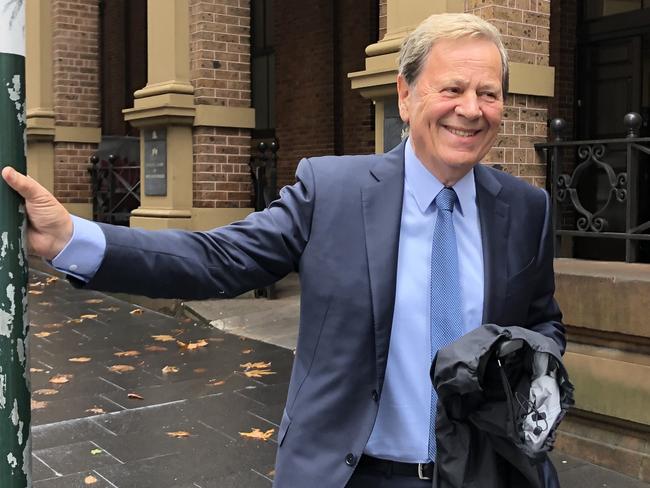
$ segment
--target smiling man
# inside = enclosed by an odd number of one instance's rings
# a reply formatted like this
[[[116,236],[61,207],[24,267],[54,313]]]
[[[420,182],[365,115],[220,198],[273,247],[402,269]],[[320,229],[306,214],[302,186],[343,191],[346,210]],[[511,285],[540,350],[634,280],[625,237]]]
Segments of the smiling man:
[[[402,488],[431,486],[437,451],[435,432],[436,395],[429,380],[429,366],[437,350],[484,323],[525,327],[550,337],[564,350],[564,329],[555,299],[549,205],[545,192],[511,176],[480,164],[498,133],[507,86],[507,54],[494,26],[468,13],[430,16],[407,37],[401,50],[397,84],[400,114],[411,135],[388,154],[303,159],[297,169],[297,184],[283,189],[279,201],[240,222],[207,232],[147,231],[95,224],[72,216],[37,183],[6,167],[2,174],[6,181],[25,197],[30,224],[27,236],[33,250],[70,275],[77,286],[163,297],[203,298],[235,296],[251,288],[262,287],[296,270],[301,276],[301,312],[299,337],[286,406],[279,428],[275,481],[277,487]],[[540,468],[540,486],[551,486],[552,466],[548,462]],[[505,473],[507,460],[497,458],[492,469]]]

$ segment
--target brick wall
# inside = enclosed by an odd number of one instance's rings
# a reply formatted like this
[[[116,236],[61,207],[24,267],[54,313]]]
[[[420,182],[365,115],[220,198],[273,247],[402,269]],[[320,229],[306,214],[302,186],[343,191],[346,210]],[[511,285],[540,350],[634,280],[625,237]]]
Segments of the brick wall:
[[[374,151],[374,115],[371,103],[351,89],[347,73],[364,69],[366,46],[377,41],[377,0],[356,1],[348,0],[317,0],[310,2],[295,0],[275,2],[276,76],[276,136],[279,141],[278,182],[280,186],[294,182],[295,169],[301,157],[334,154],[368,153]]]
[[[99,13],[98,0],[52,0],[53,39],[53,72],[55,121],[58,126],[79,127],[100,127],[99,64]],[[54,193],[63,203],[89,203],[91,196],[89,176],[86,170],[89,156],[97,149],[95,144],[65,143],[55,143]]]
[[[545,186],[546,166],[533,149],[533,143],[546,141],[549,98],[521,95],[509,95],[505,102],[502,128],[494,146],[485,159],[486,163],[493,164],[510,173],[538,186]],[[491,22],[500,30],[512,62],[549,66],[550,0],[466,0],[466,11],[473,13]]]
[[[190,0],[190,78],[195,90],[194,96],[196,104],[217,105],[231,107],[251,107],[250,48],[250,0]],[[195,127],[193,139],[193,206],[201,208],[219,208],[230,207],[243,208],[251,206],[251,182],[248,163],[250,152],[250,130],[208,127]]]
[[[577,41],[576,29],[577,25],[577,2],[573,0],[555,0],[551,4],[550,55],[550,64],[556,68],[555,85],[555,96],[549,101],[549,118],[561,117],[567,121],[567,129],[563,136],[573,138],[574,133],[575,79],[575,69]]]

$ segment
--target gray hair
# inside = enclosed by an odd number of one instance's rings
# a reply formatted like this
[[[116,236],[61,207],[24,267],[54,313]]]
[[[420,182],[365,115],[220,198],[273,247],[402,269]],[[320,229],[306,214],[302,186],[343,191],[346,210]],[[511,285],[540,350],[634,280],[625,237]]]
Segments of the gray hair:
[[[502,94],[504,98],[508,92],[509,77],[508,60],[508,55],[497,28],[488,22],[472,14],[462,13],[433,14],[417,26],[403,41],[399,55],[399,71],[409,86],[413,85],[420,73],[430,51],[435,42],[445,39],[458,39],[468,37],[486,39],[493,42],[499,50],[502,66]]]

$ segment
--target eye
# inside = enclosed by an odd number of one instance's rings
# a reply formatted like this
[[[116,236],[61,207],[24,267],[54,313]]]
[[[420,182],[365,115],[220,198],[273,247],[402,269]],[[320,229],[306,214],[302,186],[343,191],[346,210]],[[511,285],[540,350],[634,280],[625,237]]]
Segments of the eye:
[[[496,92],[489,91],[485,91],[485,92],[480,93],[480,96],[486,99],[491,100],[496,100],[498,97]]]
[[[447,92],[447,93],[456,95],[461,93],[461,89],[458,87],[445,87],[443,91]]]

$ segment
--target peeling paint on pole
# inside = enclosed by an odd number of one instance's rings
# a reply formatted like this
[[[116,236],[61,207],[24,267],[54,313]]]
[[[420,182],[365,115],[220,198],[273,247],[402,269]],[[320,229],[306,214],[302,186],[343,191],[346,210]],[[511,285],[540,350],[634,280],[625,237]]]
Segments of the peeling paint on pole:
[[[29,389],[28,348],[27,293],[27,265],[24,234],[26,222],[24,206],[18,195],[1,182],[0,187],[0,488],[31,488],[30,394]],[[25,147],[24,0],[0,0],[0,168],[9,165],[25,173]]]

